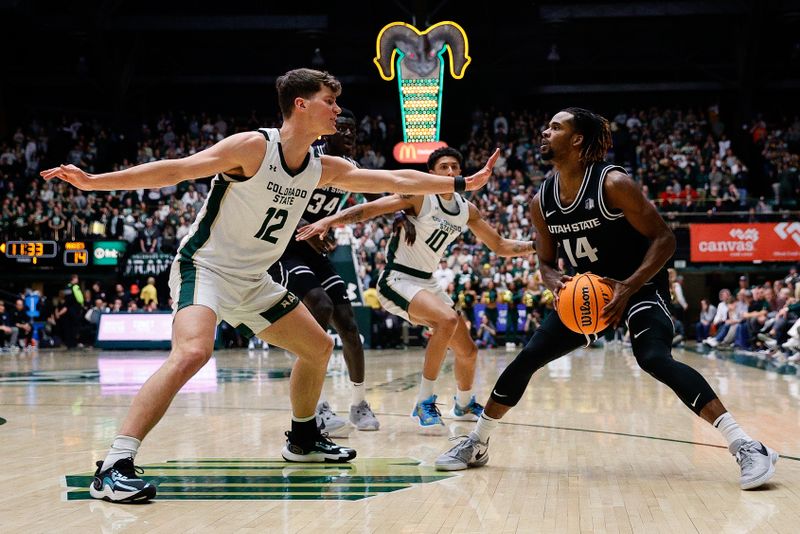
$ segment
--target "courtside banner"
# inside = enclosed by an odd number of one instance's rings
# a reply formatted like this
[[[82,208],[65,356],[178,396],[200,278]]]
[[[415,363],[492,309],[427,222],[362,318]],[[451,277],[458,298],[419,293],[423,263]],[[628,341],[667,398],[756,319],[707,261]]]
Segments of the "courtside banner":
[[[782,222],[778,223],[760,223],[742,224],[738,223],[712,224],[690,224],[691,262],[722,262],[726,261],[737,262],[766,261],[778,262],[787,261],[800,261],[800,222]]]

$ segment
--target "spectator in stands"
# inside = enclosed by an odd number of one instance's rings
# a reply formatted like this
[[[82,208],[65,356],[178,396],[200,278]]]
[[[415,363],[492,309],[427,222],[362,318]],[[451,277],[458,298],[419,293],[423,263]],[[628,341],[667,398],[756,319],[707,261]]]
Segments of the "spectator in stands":
[[[672,313],[679,321],[683,322],[685,319],[685,313],[688,308],[688,304],[685,298],[682,287],[682,277],[680,277],[675,269],[669,267],[668,272],[670,291]]]
[[[31,321],[25,308],[24,300],[21,297],[15,300],[15,308],[11,314],[11,320],[13,325],[17,328],[18,334],[18,340],[21,347],[25,348],[31,345],[33,330]]]
[[[142,289],[140,295],[140,299],[145,306],[148,306],[152,301],[157,307],[158,303],[157,290],[155,286],[155,277],[148,277],[146,285]]]
[[[455,274],[452,268],[448,267],[446,259],[443,258],[440,262],[439,266],[433,273],[434,278],[442,289],[446,290],[449,285],[455,280]]]
[[[484,313],[481,317],[481,321],[476,333],[476,345],[481,348],[494,348],[496,345],[496,334],[497,334],[495,326],[490,320],[487,314]]]
[[[8,349],[14,351],[19,351],[19,346],[17,343],[18,339],[19,329],[14,322],[11,314],[6,311],[5,302],[0,299],[0,349]]]
[[[717,307],[710,303],[708,299],[703,298],[700,302],[700,312],[699,319],[696,325],[696,340],[699,344],[705,339],[709,337],[712,325],[713,325],[717,315]]]
[[[100,320],[100,316],[104,313],[109,313],[109,309],[101,298],[97,298],[94,302],[94,306],[89,309],[84,316],[85,322],[82,331],[81,337],[84,344],[89,345],[93,344],[96,338]]]
[[[715,349],[721,342],[723,346],[733,342],[735,335],[735,328],[740,321],[741,313],[737,307],[737,299],[735,299],[727,292],[727,299],[720,302],[714,324],[717,325],[716,334],[703,340],[703,343]],[[725,316],[721,323],[717,323],[718,318]],[[720,307],[725,307],[725,313],[720,313]],[[721,298],[723,294],[721,290],[720,294]]]
[[[145,221],[145,226],[139,233],[138,240],[139,238],[140,251],[144,253],[155,253],[160,249],[161,241],[161,237],[160,232],[155,225],[152,217],[147,217]]]
[[[126,291],[122,283],[116,283],[113,298],[118,299],[122,302],[122,307],[125,308],[130,299],[130,294]]]

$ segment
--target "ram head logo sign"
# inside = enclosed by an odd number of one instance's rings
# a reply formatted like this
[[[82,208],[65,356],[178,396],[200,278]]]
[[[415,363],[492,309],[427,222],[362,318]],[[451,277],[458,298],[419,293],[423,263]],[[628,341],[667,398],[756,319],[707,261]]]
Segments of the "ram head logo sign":
[[[468,40],[463,28],[454,22],[447,21],[438,23],[422,31],[407,23],[395,22],[386,25],[380,32],[377,39],[375,63],[382,78],[388,82],[397,77],[399,87],[404,141],[395,146],[394,158],[403,163],[424,163],[431,152],[437,148],[447,145],[439,140],[444,70],[444,54],[448,55],[451,77],[461,80],[471,59],[468,53]]]

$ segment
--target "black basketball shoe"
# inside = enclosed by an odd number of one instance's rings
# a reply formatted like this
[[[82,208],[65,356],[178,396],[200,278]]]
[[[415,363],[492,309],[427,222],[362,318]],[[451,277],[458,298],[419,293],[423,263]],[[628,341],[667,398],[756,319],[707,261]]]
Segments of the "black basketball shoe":
[[[101,472],[103,461],[96,462],[97,468],[94,476],[94,480],[90,487],[90,493],[93,498],[114,502],[127,503],[142,503],[154,498],[156,494],[156,486],[139,478],[137,473],[143,473],[143,469],[133,465],[133,458],[125,458],[117,461],[112,467]]]
[[[342,447],[337,445],[329,439],[326,434],[318,434],[313,442],[306,444],[298,443],[291,430],[285,432],[287,440],[285,445],[282,450],[282,456],[286,461],[293,462],[313,462],[344,463],[356,458],[356,451],[351,448]]]

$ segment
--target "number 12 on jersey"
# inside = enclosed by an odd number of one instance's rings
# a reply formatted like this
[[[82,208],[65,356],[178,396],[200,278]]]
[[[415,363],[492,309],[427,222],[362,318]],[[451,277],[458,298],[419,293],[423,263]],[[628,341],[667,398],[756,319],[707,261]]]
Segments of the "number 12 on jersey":
[[[265,220],[254,237],[268,242],[273,244],[277,243],[278,238],[272,235],[273,232],[281,230],[285,224],[288,216],[288,211],[284,209],[278,209],[271,207],[267,210]],[[269,224],[274,219],[274,224]]]
[[[597,253],[598,249],[592,247],[586,237],[580,237],[575,240],[575,245],[574,256],[573,253],[573,249],[569,239],[562,239],[562,245],[569,261],[573,267],[577,268],[578,266],[576,259],[587,258],[592,262],[598,261]]]

